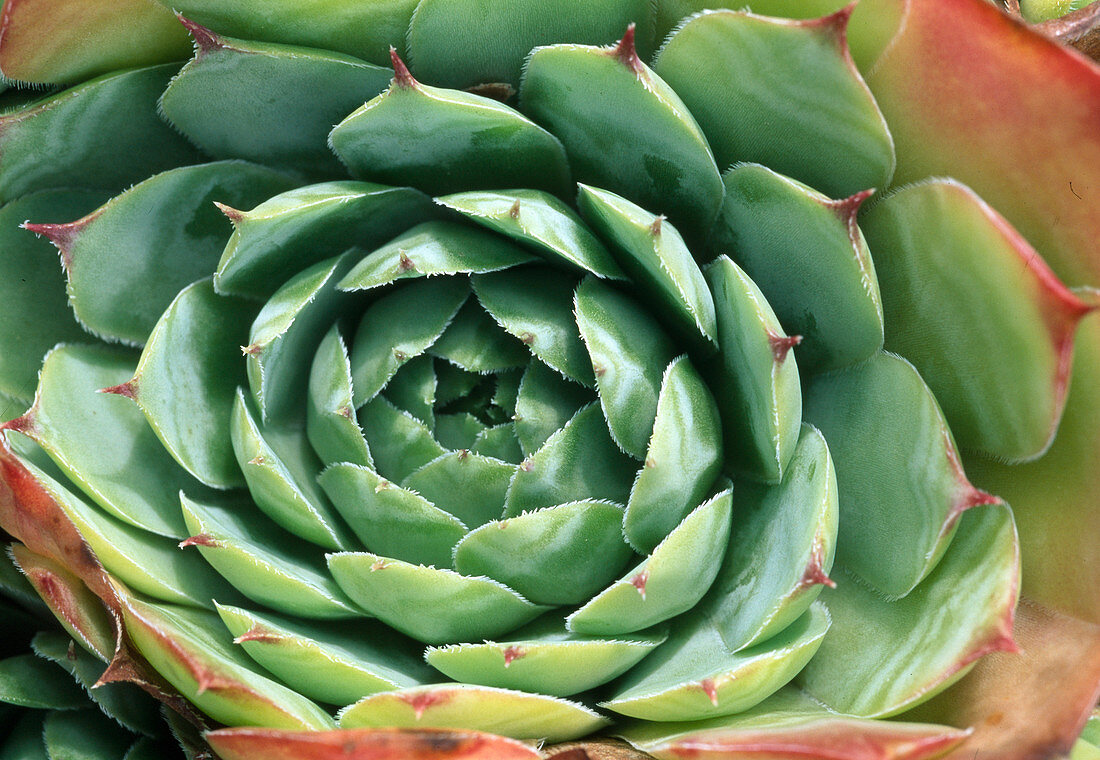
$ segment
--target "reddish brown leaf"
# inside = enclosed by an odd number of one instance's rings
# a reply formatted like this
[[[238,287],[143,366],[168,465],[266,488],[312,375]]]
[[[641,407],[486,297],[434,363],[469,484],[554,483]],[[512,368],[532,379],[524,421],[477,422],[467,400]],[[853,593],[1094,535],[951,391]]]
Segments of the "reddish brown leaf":
[[[364,729],[317,732],[284,731],[250,728],[230,728],[207,733],[207,740],[223,760],[385,760],[538,760],[541,755],[528,745],[508,738],[476,732],[422,729]]]

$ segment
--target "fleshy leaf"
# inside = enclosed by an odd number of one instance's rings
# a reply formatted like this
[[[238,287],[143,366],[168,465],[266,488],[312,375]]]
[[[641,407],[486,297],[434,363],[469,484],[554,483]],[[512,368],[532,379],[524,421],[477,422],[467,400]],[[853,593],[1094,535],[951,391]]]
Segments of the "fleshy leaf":
[[[427,351],[431,354],[470,372],[485,373],[526,367],[530,357],[529,353],[520,341],[507,333],[474,301],[468,300],[442,335]]]
[[[7,202],[35,190],[57,187],[85,186],[115,192],[154,173],[176,166],[198,162],[198,153],[156,114],[156,100],[177,67],[165,65],[112,73],[88,81],[32,105],[0,116],[0,202]]]
[[[331,126],[366,100],[385,89],[392,72],[358,59],[320,49],[253,42],[225,37],[184,19],[196,41],[196,55],[176,76],[160,100],[163,115],[208,154],[217,158],[240,158],[317,175],[344,176],[341,165],[327,148],[326,139]],[[239,208],[233,201],[222,201]]]
[[[727,257],[721,256],[708,266],[706,275],[717,309],[719,354],[705,369],[711,386],[722,390],[715,397],[720,412],[727,470],[746,473],[752,478],[772,483],[780,482],[797,443],[802,414],[802,397],[799,381],[799,370],[790,350],[800,342],[800,336],[787,336],[761,291],[749,277]]]
[[[514,87],[519,84],[522,64],[535,46],[564,42],[595,44],[611,44],[631,22],[639,25],[639,46],[647,58],[653,49],[652,11],[648,0],[568,0],[552,6],[538,0],[516,0],[503,7],[484,0],[425,0],[418,5],[409,29],[409,56],[413,69],[425,79],[448,87],[463,88],[484,83],[506,83]]]
[[[32,654],[24,654],[0,660],[0,702],[23,707],[51,710],[73,710],[87,705],[87,697],[73,679],[55,664]]]
[[[886,717],[927,699],[960,678],[975,660],[990,652],[1016,649],[1011,636],[1013,612],[1017,599],[1020,557],[1011,511],[1005,506],[990,506],[964,515],[954,541],[932,573],[906,598],[889,602],[851,577],[842,579],[821,597],[832,615],[833,625],[817,655],[799,676],[799,683],[812,697],[841,712],[868,717]]]
[[[665,319],[689,345],[708,353],[718,342],[715,307],[703,276],[679,232],[664,219],[613,193],[581,184],[577,202],[584,216],[595,229],[611,241],[618,262],[632,278],[635,286],[645,299],[654,303],[659,317]]]
[[[531,267],[472,277],[472,286],[479,301],[505,331],[519,340],[534,355],[569,379],[588,387],[594,386],[594,376],[573,316],[573,298],[576,282],[572,277],[557,271],[539,267]],[[532,280],[539,283],[537,290],[530,287]]]
[[[341,619],[363,617],[362,613],[350,603],[334,582],[314,548],[255,513],[249,513],[250,504],[245,500],[222,503],[202,503],[181,494],[182,513],[192,536],[181,544],[181,548],[197,547],[203,558],[245,596],[280,612],[310,619]]]
[[[29,404],[32,399],[43,357],[57,342],[88,342],[91,338],[76,322],[66,300],[64,277],[48,242],[17,228],[27,219],[55,222],[64,222],[82,216],[97,207],[106,199],[106,195],[93,191],[69,190],[48,190],[27,195],[0,208],[0,247],[5,251],[0,261],[0,321],[6,328],[0,333],[0,393]],[[6,420],[16,413],[6,414],[0,409],[0,419]]]
[[[441,509],[416,492],[393,484],[369,468],[349,463],[339,463],[328,468],[319,477],[318,481],[366,549],[386,557],[443,567],[451,567],[454,546],[467,532],[467,528],[457,517]]]
[[[559,430],[585,405],[591,400],[585,389],[567,380],[537,359],[533,359],[524,373],[517,391],[514,419],[516,434],[524,453],[529,455],[539,449],[553,434]]]
[[[353,623],[311,622],[252,612],[244,609],[219,605],[218,613],[237,643],[255,660],[285,683],[309,698],[337,705],[351,704],[368,694],[419,685],[431,680],[433,671],[425,665],[418,645],[381,625],[357,621]]]
[[[449,570],[415,565],[367,553],[342,553],[329,555],[329,569],[339,585],[358,605],[392,627],[423,642],[441,644],[473,640],[499,635],[535,618],[548,608],[533,604],[502,584],[484,577],[466,577]]]
[[[655,548],[650,556],[565,619],[568,629],[583,634],[599,636],[614,636],[646,628],[688,611],[703,597],[721,567],[730,533],[732,497],[730,489],[726,489],[697,507]]]
[[[597,639],[567,632],[559,615],[549,613],[532,623],[509,634],[506,641],[475,644],[459,644],[443,647],[429,647],[424,656],[428,663],[458,682],[535,692],[558,696],[577,694],[610,681],[628,670],[667,638],[664,631],[641,632],[612,640]]]
[[[860,365],[815,377],[807,389],[805,419],[823,432],[834,458],[839,492],[840,522],[836,557],[839,563],[884,594],[893,597],[905,596],[933,569],[950,542],[960,515],[968,508],[1000,501],[971,485],[963,472],[955,444],[934,397],[911,364],[893,354],[881,353]]]
[[[490,732],[519,739],[561,741],[587,735],[608,723],[596,712],[578,703],[542,695],[466,684],[443,684],[372,695],[340,713],[340,725],[344,728],[369,727],[459,727]]]
[[[623,522],[623,533],[632,546],[645,552],[651,552],[712,489],[723,463],[722,434],[717,405],[702,378],[686,356],[681,356],[669,364],[664,372],[653,431],[643,465],[632,487]]]
[[[883,308],[871,255],[855,218],[868,193],[864,191],[842,200],[831,200],[806,186],[756,164],[740,164],[723,175],[727,194],[708,246],[715,254],[725,254],[737,262],[761,289],[787,333],[803,336],[797,352],[800,370],[813,372],[838,368],[866,359],[883,347]]]
[[[625,279],[623,273],[603,244],[583,223],[574,211],[559,199],[545,192],[530,190],[514,190],[506,193],[482,191],[458,193],[438,198],[436,203],[462,214],[476,223],[525,244],[528,248],[552,264],[593,273],[600,278]]]
[[[260,509],[279,525],[301,538],[330,549],[342,549],[350,545],[345,529],[315,479],[322,466],[309,445],[305,432],[299,428],[262,425],[253,412],[243,389],[239,389],[235,397],[230,426],[233,448],[251,495]]]
[[[879,263],[886,320],[887,348],[911,360],[938,399],[959,445],[1009,462],[1038,458],[1052,443],[1066,401],[1075,326],[1091,307],[1066,288],[1046,265],[1040,256],[992,209],[965,186],[950,180],[935,180],[904,188],[870,209],[861,221]],[[1100,306],[1100,297],[1090,306]]]
[[[802,21],[772,19],[723,9],[694,16],[667,41],[656,58],[654,68],[685,102],[708,138],[720,169],[742,161],[757,162],[804,182],[831,197],[844,198],[872,187],[883,188],[889,184],[895,165],[894,146],[887,124],[849,55],[845,35],[851,6],[824,18]],[[799,67],[790,67],[790,61],[799,60]]]
[[[275,728],[323,730],[334,726],[331,717],[312,702],[261,674],[250,659],[217,633],[221,626],[216,614],[187,608],[152,604],[114,583],[127,631],[138,651],[183,695],[216,721],[246,726],[258,723]]]
[[[214,285],[219,292],[266,299],[284,283],[289,275],[341,252],[355,244],[371,248],[436,213],[427,197],[411,188],[395,188],[363,182],[341,181],[306,186],[270,198],[249,211],[223,208],[235,227],[217,266]]]
[[[112,760],[119,757],[131,744],[134,736],[95,710],[80,710],[67,715],[60,712],[54,712],[46,717],[43,728],[43,738],[47,754],[51,758],[72,758],[76,760]]]
[[[201,482],[216,488],[226,488],[244,485],[244,479],[234,457],[230,432],[230,422],[236,388],[247,380],[238,348],[247,338],[247,325],[255,315],[255,306],[235,297],[217,296],[209,277],[183,289],[163,314],[149,338],[138,364],[134,379],[111,390],[133,399],[142,410],[161,442],[177,462]]]
[[[383,760],[538,760],[542,756],[527,744],[497,735],[468,731],[387,728],[353,729],[326,731],[283,731],[272,729],[226,728],[207,733],[205,737],[223,760],[251,760],[261,756],[268,760],[323,760],[340,757],[368,757]]]
[[[135,185],[85,217],[65,225],[28,225],[28,229],[48,235],[59,248],[67,276],[70,302],[79,321],[93,334],[136,345],[143,344],[159,318],[181,288],[209,274],[219,257],[230,226],[213,202],[250,206],[293,185],[286,177],[262,166],[235,161],[188,166],[164,172]]]
[[[311,368],[308,389],[308,404],[306,408],[306,422],[307,436],[313,449],[323,463],[345,462],[373,466],[373,461],[367,444],[355,417],[351,369],[348,352],[337,325],[333,325],[319,346]]]
[[[168,9],[142,0],[114,0],[108,3],[89,3],[84,0],[15,0],[5,3],[3,31],[0,35],[0,71],[4,79],[39,84],[61,84],[81,81],[106,72],[184,59],[188,50],[187,38]]]
[[[592,403],[578,411],[566,425],[549,437],[543,445],[520,464],[508,489],[504,517],[514,517],[524,511],[587,498],[607,500],[621,504],[626,502],[635,473],[635,462],[620,451],[611,438],[598,405]]]
[[[569,188],[569,167],[563,147],[553,135],[507,105],[477,94],[422,85],[413,78],[394,52],[395,77],[388,90],[351,113],[330,132],[329,144],[356,178],[412,186],[436,196],[461,190],[530,187],[563,195]]]
[[[589,500],[552,506],[483,525],[466,535],[455,548],[455,567],[459,572],[469,575],[484,575],[500,581],[532,601],[540,604],[565,605],[582,603],[617,576],[632,554],[621,535],[622,507],[612,503]],[[527,688],[532,687],[495,683],[490,685]]]
[[[598,48],[572,44],[535,48],[525,66],[520,98],[524,110],[562,141],[577,181],[608,189],[654,211],[664,213],[684,232],[700,238],[711,226],[723,198],[720,174],[705,137],[679,97],[639,58],[635,47],[635,28],[630,26],[616,47]]]
[[[600,705],[615,712],[647,720],[695,720],[733,714],[753,707],[791,680],[817,652],[829,627],[829,613],[818,603],[775,637],[737,653],[731,653],[705,615],[693,614],[674,630],[669,640],[619,681],[612,695]]]
[[[675,356],[675,345],[649,313],[633,299],[590,276],[580,283],[574,297],[574,307],[581,336],[590,356],[601,405],[612,436],[624,451],[638,459],[644,458],[657,413],[663,371]]]
[[[199,485],[166,452],[140,410],[127,399],[99,393],[99,389],[116,386],[133,378],[135,363],[131,353],[102,347],[62,346],[51,351],[44,363],[34,405],[25,416],[7,423],[7,427],[23,432],[36,441],[82,490],[115,517],[156,534],[176,538],[187,536],[178,508],[178,490]],[[135,460],[142,463],[140,470],[130,466]]]
[[[376,398],[360,410],[359,420],[371,449],[378,472],[385,478],[394,482],[400,482],[417,469],[444,454],[445,450],[434,438],[432,432],[421,420],[398,408],[386,398]]]
[[[499,236],[450,222],[432,221],[418,225],[373,251],[358,263],[338,285],[342,290],[369,289],[382,286],[400,279],[460,274],[487,273],[534,261],[535,257]]]
[[[471,453],[465,450],[446,453],[417,469],[401,482],[402,487],[417,492],[440,508],[458,518],[467,528],[476,528],[498,517],[503,511],[506,493],[516,467],[508,463]]]

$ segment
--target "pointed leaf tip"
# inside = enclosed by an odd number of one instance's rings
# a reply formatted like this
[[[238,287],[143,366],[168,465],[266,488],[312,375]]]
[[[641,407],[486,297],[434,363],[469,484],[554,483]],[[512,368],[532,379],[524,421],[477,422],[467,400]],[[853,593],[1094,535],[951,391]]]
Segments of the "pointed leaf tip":
[[[286,637],[257,624],[252,626],[249,630],[233,639],[234,644],[242,644],[246,642],[277,643],[283,641]]]
[[[194,40],[196,51],[200,54],[217,50],[224,47],[223,39],[210,29],[188,18],[177,12],[176,17],[185,28]]]
[[[24,434],[28,434],[33,430],[34,426],[33,409],[23,415],[4,422],[0,426],[0,431],[8,430]]]
[[[192,546],[197,546],[213,548],[219,548],[221,545],[219,541],[213,537],[207,534],[197,534],[186,539],[180,542],[178,546],[182,549]]]
[[[244,218],[244,212],[217,201],[213,201],[214,205],[229,219],[231,223],[235,226]]]
[[[847,5],[832,13],[816,19],[809,19],[802,23],[808,27],[816,27],[830,31],[835,35],[845,57],[851,58],[847,40],[847,32],[850,20],[859,1],[854,0]]]
[[[611,54],[637,75],[644,71],[644,66],[637,53],[636,44],[635,24],[633,22],[628,25],[622,39],[611,49]]]
[[[770,345],[777,364],[783,363],[787,356],[790,350],[801,343],[803,339],[802,335],[782,336],[770,331],[768,333],[768,341]]]
[[[418,86],[418,82],[411,74],[403,60],[399,56],[395,47],[390,46],[389,52],[394,71],[394,84],[398,87],[404,89],[414,88]]]
[[[94,213],[73,222],[57,224],[49,223],[41,224],[28,221],[24,222],[21,227],[37,235],[46,237],[57,248],[61,255],[63,265],[66,272],[70,271],[72,262],[71,251],[80,234],[87,225],[98,214]]]
[[[128,381],[114,386],[99,389],[97,392],[122,396],[131,400],[136,400],[138,392],[138,383],[136,377]]]

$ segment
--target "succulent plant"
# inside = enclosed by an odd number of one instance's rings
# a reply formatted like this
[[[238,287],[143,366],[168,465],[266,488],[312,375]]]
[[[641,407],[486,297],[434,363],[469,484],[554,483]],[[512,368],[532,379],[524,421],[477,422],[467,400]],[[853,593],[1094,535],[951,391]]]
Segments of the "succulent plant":
[[[86,685],[131,681],[170,707],[192,756],[291,758],[905,757],[1052,757],[1071,749],[1100,693],[1100,601],[1095,544],[1100,495],[1092,469],[1100,448],[1100,254],[1100,67],[977,0],[756,0],[733,11],[702,0],[293,2],[173,1],[178,17],[157,3],[5,0],[0,28],[0,68],[7,80],[49,87],[0,91],[0,474],[0,524],[13,537],[12,560],[64,628],[35,638],[35,652],[75,670]],[[16,653],[13,668],[57,676],[55,664]],[[70,735],[98,712],[50,715]],[[35,740],[29,728],[0,747],[0,758]],[[90,759],[123,757],[129,740],[87,753]],[[1096,743],[1093,718],[1075,751]],[[7,566],[5,587],[30,597]]]

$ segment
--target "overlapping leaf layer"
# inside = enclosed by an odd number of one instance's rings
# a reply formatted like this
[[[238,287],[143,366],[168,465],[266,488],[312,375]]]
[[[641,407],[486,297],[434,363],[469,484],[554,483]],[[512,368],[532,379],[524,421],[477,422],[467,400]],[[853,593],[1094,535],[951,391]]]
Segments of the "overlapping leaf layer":
[[[108,72],[0,115],[0,268],[0,406],[4,411],[2,523],[17,539],[13,559],[79,644],[63,663],[83,681],[140,679],[184,697],[195,720],[231,727],[208,735],[221,756],[335,757],[339,746],[411,756],[436,736],[365,729],[450,729],[498,735],[438,734],[431,757],[536,756],[522,742],[574,740],[608,728],[658,758],[711,746],[720,752],[789,751],[795,735],[815,758],[858,736],[871,757],[931,757],[960,743],[966,733],[929,724],[872,721],[902,713],[949,687],[986,653],[1011,649],[1021,556],[1011,508],[967,479],[963,458],[1034,461],[1054,445],[1065,405],[1090,407],[1070,380],[1076,326],[1100,303],[1095,291],[1068,288],[1007,220],[959,180],[931,178],[891,190],[898,165],[892,129],[847,50],[850,8],[803,22],[680,3],[613,1],[567,3],[424,0],[381,4],[272,2],[261,17],[248,3],[182,3],[196,52],[187,64],[151,63],[145,47],[120,71],[114,50],[42,70],[55,81]],[[23,655],[0,663],[9,682],[45,662]],[[63,661],[61,635],[34,640],[39,656]],[[32,729],[18,729],[1,751],[35,745]],[[164,61],[177,55],[174,31],[141,17],[166,38]],[[82,712],[54,732],[84,731]],[[123,757],[121,742],[87,758]],[[35,707],[70,708],[61,685],[55,700]]]

